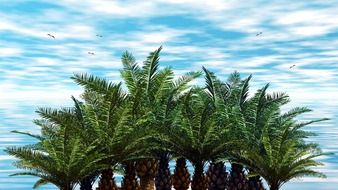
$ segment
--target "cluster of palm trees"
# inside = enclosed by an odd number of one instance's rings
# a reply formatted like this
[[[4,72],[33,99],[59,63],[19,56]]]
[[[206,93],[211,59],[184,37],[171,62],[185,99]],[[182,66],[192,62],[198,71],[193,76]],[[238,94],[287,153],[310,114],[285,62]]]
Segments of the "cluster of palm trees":
[[[251,76],[243,80],[237,72],[232,73],[226,81],[221,81],[211,72],[205,68],[200,72],[190,72],[178,78],[174,76],[172,68],[159,68],[160,48],[149,54],[141,67],[130,53],[125,52],[122,57],[123,68],[120,73],[124,83],[113,83],[103,78],[85,74],[76,74],[71,78],[85,89],[79,100],[73,97],[74,107],[57,109],[43,108],[36,110],[41,118],[33,121],[41,128],[41,133],[37,135],[26,132],[14,131],[37,139],[37,143],[19,147],[8,147],[5,151],[19,159],[13,164],[24,171],[12,175],[31,175],[40,178],[33,187],[36,188],[47,183],[52,183],[62,190],[72,190],[79,184],[81,190],[91,190],[94,182],[98,180],[98,190],[151,190],[155,188],[159,190],[187,190],[190,186],[194,190],[217,190],[264,189],[261,179],[265,180],[271,190],[277,190],[285,183],[294,178],[306,176],[325,176],[313,170],[313,166],[322,165],[315,159],[324,154],[316,144],[306,142],[305,139],[315,134],[302,130],[305,125],[326,120],[322,119],[300,122],[295,118],[300,114],[312,111],[303,107],[298,107],[282,114],[281,107],[290,101],[285,93],[267,93],[268,84],[249,97],[249,84]],[[193,86],[190,82],[203,75],[205,79],[204,86]],[[121,173],[123,176],[120,188],[115,184],[114,173]],[[171,160],[176,160],[175,170],[172,175],[168,165]],[[187,168],[187,160],[192,164],[194,171],[192,177]],[[227,173],[224,163],[231,163],[231,170]]]

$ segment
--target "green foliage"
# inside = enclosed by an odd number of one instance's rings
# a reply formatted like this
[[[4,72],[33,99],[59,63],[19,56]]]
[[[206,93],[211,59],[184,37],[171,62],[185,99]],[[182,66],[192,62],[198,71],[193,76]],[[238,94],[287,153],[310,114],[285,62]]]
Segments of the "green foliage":
[[[261,89],[259,89],[255,95],[247,100],[245,106],[242,106],[242,110],[239,117],[245,119],[241,121],[245,131],[246,139],[243,143],[242,151],[235,151],[231,160],[245,165],[250,168],[250,171],[263,177],[268,183],[271,189],[279,189],[283,184],[292,179],[297,177],[310,176],[324,177],[325,176],[321,173],[315,171],[311,168],[322,164],[314,159],[326,154],[321,151],[318,145],[306,143],[303,139],[314,134],[305,131],[301,128],[309,124],[326,120],[326,118],[305,122],[298,122],[295,118],[301,114],[311,111],[310,109],[303,107],[294,108],[287,112],[282,114],[279,108],[289,102],[288,96],[284,93],[280,93],[266,94],[268,84]]]
[[[132,159],[138,156],[140,152],[145,151],[140,142],[147,138],[146,130],[141,130],[147,121],[141,119],[137,122],[131,121],[131,111],[129,105],[130,97],[121,89],[121,83],[117,84],[110,83],[105,79],[103,79],[89,75],[84,75],[88,77],[75,77],[74,79],[85,88],[85,92],[82,96],[84,99],[85,103],[77,103],[78,110],[88,131],[88,133],[93,139],[100,139],[100,147],[102,147],[102,152],[111,158],[104,162],[113,166],[125,160]]]
[[[14,147],[9,147],[5,151],[19,159],[13,164],[17,167],[26,171],[24,172],[20,172],[12,175],[32,175],[40,178],[33,187],[36,188],[47,183],[52,183],[61,189],[73,189],[76,184],[85,176],[89,174],[94,170],[100,169],[106,167],[99,162],[106,157],[99,153],[95,142],[86,145],[81,138],[75,131],[79,132],[77,128],[79,124],[72,109],[62,109],[58,110],[52,109],[40,109],[37,111],[43,119],[34,121],[46,129],[53,125],[52,129],[44,131],[41,136],[36,136],[39,141],[36,146]],[[29,133],[15,132],[31,136]]]
[[[226,152],[236,142],[231,139],[229,131],[233,126],[230,119],[231,110],[225,108],[224,98],[221,94],[220,88],[222,84],[213,74],[204,67],[205,79],[206,83],[203,89],[196,87],[188,91],[183,97],[180,105],[177,110],[176,120],[170,128],[163,131],[164,137],[162,140],[169,146],[168,148],[180,156],[184,157],[196,165],[203,163],[203,164],[210,160],[215,159]]]

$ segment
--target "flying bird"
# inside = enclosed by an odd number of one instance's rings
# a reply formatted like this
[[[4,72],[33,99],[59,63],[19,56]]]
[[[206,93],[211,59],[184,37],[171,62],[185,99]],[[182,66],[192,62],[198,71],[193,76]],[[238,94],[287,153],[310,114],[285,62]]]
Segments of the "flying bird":
[[[92,52],[88,52],[88,54],[93,55],[94,55],[96,54]]]
[[[257,36],[262,35],[262,32],[260,32],[255,35]]]
[[[54,39],[55,39],[55,36],[48,33],[47,35]]]
[[[98,34],[95,36],[99,37],[103,37],[104,36]]]
[[[297,65],[293,65],[289,67],[291,69]]]

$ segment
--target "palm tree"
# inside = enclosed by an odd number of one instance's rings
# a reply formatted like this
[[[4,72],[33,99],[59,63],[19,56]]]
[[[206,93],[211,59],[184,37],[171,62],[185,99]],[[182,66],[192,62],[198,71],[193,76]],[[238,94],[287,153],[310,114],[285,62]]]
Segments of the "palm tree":
[[[197,72],[190,72],[176,80],[172,79],[174,78],[173,72],[171,68],[158,69],[159,65],[159,54],[162,48],[162,46],[149,55],[144,63],[144,67],[139,67],[131,53],[125,52],[122,57],[123,69],[121,72],[122,77],[128,89],[128,99],[130,104],[131,116],[133,120],[137,121],[145,117],[151,120],[150,126],[156,128],[170,128],[175,116],[175,109],[178,104],[178,101],[188,87],[188,83],[201,74]],[[153,159],[142,160],[137,163],[136,167],[138,171],[138,174],[141,179],[141,185],[149,187],[152,190],[155,182],[156,189],[163,190],[171,190],[171,177],[169,168],[170,154],[167,150],[153,150]],[[152,180],[156,177],[155,181]],[[142,178],[148,178],[143,180]],[[161,143],[161,141],[156,142]]]
[[[101,175],[99,185],[99,189],[116,189],[117,187],[113,178],[113,169],[118,163],[122,163],[140,156],[143,150],[143,156],[145,151],[140,140],[146,139],[147,132],[146,128],[140,127],[146,125],[147,121],[146,120],[142,120],[137,123],[131,118],[130,109],[128,106],[127,102],[129,102],[128,97],[122,90],[121,83],[115,84],[110,82],[105,79],[86,74],[75,74],[72,78],[79,84],[85,87],[85,93],[81,96],[85,99],[85,104],[78,104],[85,124],[90,130],[90,135],[96,139],[101,139],[100,144],[103,150],[102,153],[106,154],[111,159],[104,160],[105,164],[110,165],[106,169],[101,171]],[[131,171],[131,170],[125,167],[125,171]]]
[[[278,108],[288,102],[288,97],[283,93],[276,93],[272,95],[267,95],[266,92],[268,85],[265,86],[256,93],[252,98],[248,98],[249,92],[249,83],[251,79],[251,75],[244,80],[242,80],[238,72],[233,72],[229,77],[227,83],[231,91],[230,96],[226,102],[225,101],[227,107],[239,107],[240,112],[239,116],[240,119],[235,122],[241,125],[241,124],[245,127],[242,127],[243,131],[239,131],[235,134],[242,134],[237,138],[242,140],[244,145],[248,142],[252,142],[252,138],[251,140],[250,137],[254,137],[259,139],[262,131],[262,127],[267,118],[272,112],[267,111],[268,109],[273,107]],[[241,166],[237,163],[232,163],[232,169],[230,173],[228,188],[231,189],[244,189],[248,188],[253,190],[257,190],[264,189],[262,181],[260,180],[260,176],[251,176],[247,179],[243,166]],[[256,144],[248,144],[251,145],[256,146]],[[235,159],[231,161],[236,162]],[[236,151],[236,155],[239,151]]]
[[[84,117],[81,108],[81,104],[84,104],[72,96],[72,99],[75,105],[75,114],[78,119],[80,123],[79,127],[80,133],[78,133],[83,140],[84,144],[88,145],[96,140],[94,136],[90,134],[92,134],[91,128],[87,126],[84,120]],[[94,182],[95,182],[100,174],[100,170],[95,170],[97,171],[92,171],[92,173],[85,177],[80,181],[80,190],[92,190]],[[81,95],[88,101],[97,99],[97,96],[95,96],[95,93],[91,93],[87,91]],[[91,98],[89,98],[89,93],[90,95]]]
[[[277,190],[285,183],[294,178],[306,176],[310,176],[325,177],[325,175],[319,172],[315,171],[311,168],[322,164],[314,159],[323,155],[328,155],[321,151],[317,144],[305,143],[304,139],[314,134],[302,130],[302,128],[312,123],[328,120],[326,118],[304,122],[297,122],[294,118],[300,114],[312,111],[306,108],[298,107],[293,109],[288,112],[281,114],[280,108],[278,104],[269,104],[265,109],[260,111],[264,112],[264,119],[259,120],[261,128],[261,131],[254,133],[250,137],[251,142],[238,158],[234,159],[249,167],[251,171],[263,177],[267,182],[271,190]],[[269,95],[262,97],[262,102],[268,104],[269,100],[274,100],[277,98],[270,98],[274,95]],[[286,101],[282,101],[282,105],[286,103]]]
[[[33,121],[41,127],[42,135],[33,135],[29,133],[13,131],[15,132],[28,135],[34,137],[39,141],[36,144],[19,147],[10,147],[6,149],[6,152],[20,159],[13,164],[17,167],[27,171],[12,174],[12,176],[23,175],[32,175],[40,178],[35,184],[33,188],[36,188],[47,183],[52,183],[62,190],[73,190],[79,182],[93,171],[107,167],[99,162],[106,157],[99,153],[97,147],[97,142],[93,142],[89,144],[84,144],[79,134],[79,122],[75,114],[74,109],[70,108],[65,108],[60,110],[52,109],[39,109],[37,112],[43,119]]]
[[[231,136],[229,132],[237,127],[231,120],[233,114],[235,114],[232,109],[228,109],[223,102],[227,96],[226,94],[219,95],[216,93],[220,92],[220,88],[226,88],[216,78],[213,74],[204,68],[206,83],[206,87],[202,89],[197,87],[190,90],[184,97],[181,104],[179,113],[176,117],[176,121],[172,127],[162,132],[164,136],[163,141],[167,144],[169,149],[173,151],[177,156],[181,156],[189,160],[192,164],[194,168],[194,173],[191,188],[195,190],[207,189],[207,180],[204,171],[204,167],[208,161],[216,160],[227,152],[232,147],[237,143]],[[222,112],[217,112],[217,110],[222,110]]]
[[[244,101],[246,102],[242,105],[242,112],[244,115],[248,137],[248,142],[256,142],[255,140],[262,138],[263,129],[265,124],[268,122],[270,117],[274,114],[278,113],[281,106],[286,105],[289,101],[289,97],[285,93],[279,92],[275,92],[272,94],[267,94],[266,92],[270,84],[266,84],[263,88],[259,89],[255,95],[251,98]],[[248,183],[249,189],[259,190],[264,189],[262,181],[260,176],[253,176],[250,174],[249,176]],[[252,143],[250,144],[256,147],[256,149],[260,145],[256,143]],[[250,172],[250,167],[249,169],[249,174]]]

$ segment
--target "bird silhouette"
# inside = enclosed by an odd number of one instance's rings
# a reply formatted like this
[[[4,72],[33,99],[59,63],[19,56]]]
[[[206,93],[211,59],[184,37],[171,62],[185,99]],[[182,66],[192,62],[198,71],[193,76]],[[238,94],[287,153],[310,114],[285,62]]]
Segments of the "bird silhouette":
[[[95,36],[99,37],[103,37],[104,36],[98,34]]]
[[[48,33],[47,35],[54,39],[55,39],[55,36]]]
[[[262,32],[260,32],[255,35],[257,36],[262,35]]]
[[[291,69],[297,65],[293,65],[289,67]]]
[[[93,55],[94,55],[96,54],[92,52],[88,52],[88,54]]]

